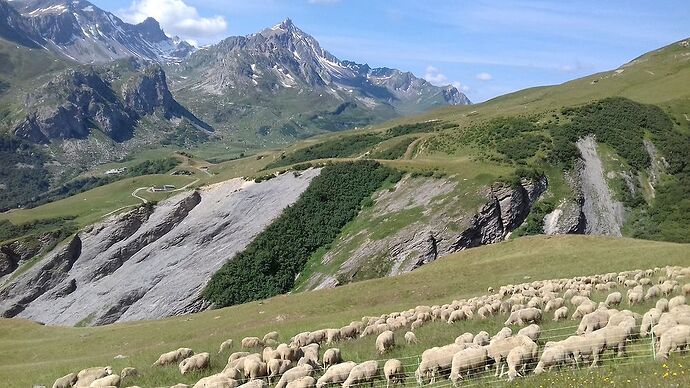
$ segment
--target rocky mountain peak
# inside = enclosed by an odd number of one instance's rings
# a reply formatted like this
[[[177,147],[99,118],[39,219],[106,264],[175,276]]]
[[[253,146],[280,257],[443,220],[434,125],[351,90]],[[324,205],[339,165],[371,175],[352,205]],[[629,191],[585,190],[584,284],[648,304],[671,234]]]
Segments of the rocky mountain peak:
[[[151,17],[148,17],[142,22],[136,25],[135,26],[142,37],[147,40],[151,42],[161,42],[170,38],[165,34],[157,20]]]

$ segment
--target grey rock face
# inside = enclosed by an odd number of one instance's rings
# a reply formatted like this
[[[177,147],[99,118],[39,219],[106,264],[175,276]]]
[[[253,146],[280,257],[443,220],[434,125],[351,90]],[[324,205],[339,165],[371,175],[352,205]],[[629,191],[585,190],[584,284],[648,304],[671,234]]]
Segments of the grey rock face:
[[[489,197],[489,202],[484,205],[472,219],[470,226],[459,235],[455,241],[450,244],[447,253],[451,253],[473,247],[503,241],[511,231],[521,225],[529,213],[531,207],[537,199],[546,189],[548,184],[546,180],[536,182],[522,180],[521,185],[517,187],[504,186],[492,187]]]
[[[580,160],[576,165],[575,171],[565,173],[565,180],[572,192],[572,197],[564,200],[560,203],[554,211],[546,215],[544,219],[544,233],[548,235],[573,234],[581,234],[585,233],[586,227],[586,219],[582,209],[584,202],[584,197],[579,180],[580,172],[583,168],[583,164]]]
[[[602,163],[596,149],[596,141],[592,135],[578,141],[577,146],[580,151],[584,164],[580,174],[580,179],[584,200],[582,209],[586,220],[585,234],[621,236],[621,229],[624,219],[624,208],[622,203],[614,201],[612,194],[605,179]]]
[[[454,193],[457,183],[450,181],[406,177],[397,184],[394,192],[385,191],[377,197],[372,221],[379,217],[394,217],[402,211],[415,208],[420,209],[424,215],[423,220],[412,222],[384,238],[372,238],[371,231],[366,229],[346,238],[322,259],[323,265],[331,265],[336,255],[342,255],[341,250],[349,249],[352,240],[357,239],[358,243],[354,250],[348,251],[348,258],[334,274],[315,273],[308,280],[305,288],[314,289],[333,287],[338,284],[336,277],[353,275],[372,258],[380,257],[391,262],[389,276],[407,272],[454,252],[475,246],[503,241],[513,229],[519,226],[527,216],[532,205],[546,189],[547,181],[532,182],[525,180],[519,187],[497,186],[486,192],[488,202],[479,209],[478,213],[473,215],[459,214],[452,209],[459,199]]]
[[[311,168],[298,177],[288,173],[258,184],[237,179],[218,184],[199,191],[182,193],[161,203],[153,209],[144,207],[109,219],[83,232],[67,246],[56,250],[0,291],[0,313],[7,317],[17,316],[57,325],[91,324],[95,325],[134,320],[159,318],[199,311],[209,306],[201,297],[201,292],[213,273],[242,249],[290,204],[294,203],[320,170]]]

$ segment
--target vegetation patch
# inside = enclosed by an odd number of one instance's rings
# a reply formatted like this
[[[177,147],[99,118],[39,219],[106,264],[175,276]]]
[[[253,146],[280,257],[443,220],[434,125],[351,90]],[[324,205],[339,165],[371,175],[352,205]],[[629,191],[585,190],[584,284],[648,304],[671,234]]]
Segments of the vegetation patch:
[[[367,198],[387,180],[399,180],[401,176],[398,172],[373,161],[358,161],[325,166],[320,175],[316,177],[294,205],[289,207],[244,250],[227,262],[211,279],[204,293],[205,297],[217,307],[221,307],[269,297],[290,291],[294,286],[296,275],[300,273],[308,259],[321,247],[333,241],[343,227],[359,213],[364,199]]]
[[[392,160],[399,159],[404,156],[407,150],[411,143],[418,139],[417,137],[406,137],[397,139],[391,144],[385,147],[382,147],[370,153],[369,157],[376,159],[381,159]]]
[[[57,217],[53,218],[41,219],[21,224],[16,225],[8,220],[0,220],[0,241],[5,241],[15,239],[26,235],[30,233],[39,233],[52,231],[58,229],[71,231],[65,235],[65,237],[78,229],[72,221],[75,217]]]

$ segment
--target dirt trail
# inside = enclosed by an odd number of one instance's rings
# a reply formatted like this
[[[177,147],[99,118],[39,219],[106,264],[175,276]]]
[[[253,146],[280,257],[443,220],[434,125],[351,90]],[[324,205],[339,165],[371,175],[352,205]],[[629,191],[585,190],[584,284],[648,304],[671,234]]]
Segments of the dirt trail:
[[[612,194],[605,179],[603,167],[596,148],[596,140],[592,135],[578,141],[577,146],[581,154],[584,161],[584,166],[580,174],[580,178],[584,197],[583,211],[587,221],[585,234],[602,235],[621,236],[621,226],[623,222],[623,208],[622,204],[613,200]]]

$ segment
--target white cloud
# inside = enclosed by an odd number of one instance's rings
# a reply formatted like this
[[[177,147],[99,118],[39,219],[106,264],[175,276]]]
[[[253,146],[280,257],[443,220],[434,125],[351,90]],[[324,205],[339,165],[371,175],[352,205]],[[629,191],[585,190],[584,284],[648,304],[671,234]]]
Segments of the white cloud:
[[[480,72],[482,73],[477,74],[475,78],[478,80],[483,81],[489,81],[493,79],[492,75],[490,73],[484,72]]]
[[[148,17],[153,17],[159,22],[167,34],[178,35],[186,39],[200,39],[214,37],[224,33],[227,29],[227,23],[223,16],[204,17],[200,16],[196,8],[187,4],[182,0],[134,0],[128,9],[120,11],[124,20],[134,23],[140,23]]]
[[[432,84],[439,86],[443,86],[448,84],[448,78],[442,73],[441,73],[439,69],[433,66],[428,66],[426,69],[425,75],[422,77]]]
[[[455,81],[451,83],[455,88],[464,93],[467,93],[471,91],[471,88],[468,86],[463,84],[458,81]]]

